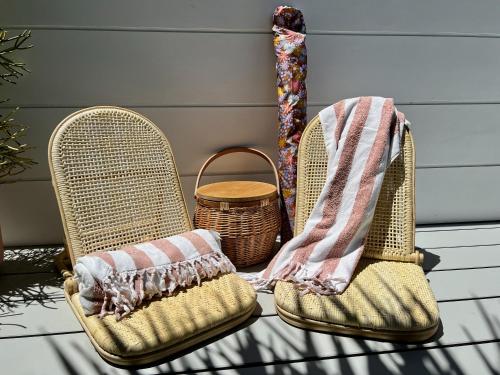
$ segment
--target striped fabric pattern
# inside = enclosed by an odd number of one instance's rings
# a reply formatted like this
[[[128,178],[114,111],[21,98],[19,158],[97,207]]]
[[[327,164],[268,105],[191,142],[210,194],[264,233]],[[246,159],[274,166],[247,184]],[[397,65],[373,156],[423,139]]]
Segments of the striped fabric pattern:
[[[374,213],[386,169],[399,153],[405,120],[404,115],[395,108],[393,99],[377,97],[362,97],[343,100],[322,110],[319,114],[323,129],[328,158],[327,177],[326,182],[306,224],[303,232],[284,245],[265,270],[257,276],[246,277],[255,285],[257,290],[267,290],[272,288],[277,280],[293,281],[306,292],[312,292],[322,294],[338,294],[343,292],[350,281],[356,266],[363,252],[364,244]]]
[[[195,284],[199,285],[203,279],[210,278],[222,273],[235,272],[235,268],[228,258],[221,252],[220,236],[217,232],[203,229],[198,229],[182,234],[126,247],[119,250],[96,253],[78,258],[75,267],[75,277],[79,284],[79,296],[81,305],[86,315],[98,314],[102,317],[108,314],[114,313],[118,319],[128,314],[145,300],[171,294],[178,289]]]

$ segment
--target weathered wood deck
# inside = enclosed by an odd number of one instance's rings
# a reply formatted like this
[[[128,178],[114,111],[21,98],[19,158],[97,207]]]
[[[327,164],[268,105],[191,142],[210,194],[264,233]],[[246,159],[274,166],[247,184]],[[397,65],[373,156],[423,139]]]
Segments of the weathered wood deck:
[[[277,317],[273,306],[272,295],[259,294],[260,307],[244,326],[206,344],[153,367],[137,369],[124,369],[111,366],[101,359],[94,350],[63,297],[62,280],[53,269],[52,256],[61,250],[56,247],[7,250],[0,278],[0,352],[1,374],[160,374],[164,373],[239,374],[431,374],[443,373],[464,374],[500,374],[500,223],[423,227],[417,229],[417,244],[425,254],[424,267],[439,304],[442,326],[435,338],[431,341],[421,345],[401,345],[307,331],[291,327]]]

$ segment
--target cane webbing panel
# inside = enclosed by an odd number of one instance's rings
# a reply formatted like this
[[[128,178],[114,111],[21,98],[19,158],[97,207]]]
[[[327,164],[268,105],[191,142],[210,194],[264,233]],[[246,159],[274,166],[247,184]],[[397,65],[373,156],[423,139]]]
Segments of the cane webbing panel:
[[[164,135],[151,121],[132,111],[114,107],[94,107],[77,112],[63,120],[53,133],[49,147],[49,162],[73,263],[76,257],[97,251],[113,250],[123,246],[178,234],[192,229],[185,205],[178,176],[170,146]]]
[[[363,257],[391,260],[400,260],[418,262],[418,257],[414,252],[414,232],[415,228],[414,211],[414,149],[413,140],[408,128],[405,127],[402,151],[400,155],[395,159],[386,172],[383,184],[377,204],[375,213],[365,246]],[[327,157],[322,128],[318,115],[308,125],[302,136],[299,149],[295,236],[302,231],[311,211],[314,206],[326,180],[327,162]]]

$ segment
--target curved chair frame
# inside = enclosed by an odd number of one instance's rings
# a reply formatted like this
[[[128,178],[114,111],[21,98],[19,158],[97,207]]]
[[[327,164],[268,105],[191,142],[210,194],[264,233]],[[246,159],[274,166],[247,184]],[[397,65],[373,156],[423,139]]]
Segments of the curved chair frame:
[[[158,127],[142,115],[123,108],[106,106],[83,109],[65,118],[54,131],[49,143],[49,166],[65,232],[67,249],[73,266],[78,257],[90,253],[118,249],[126,245],[140,243],[181,233],[192,229],[173,155],[167,139]],[[100,319],[95,316],[85,316],[79,303],[77,282],[67,270],[64,295],[96,349],[106,360],[119,365],[136,365],[148,363],[178,352],[240,324],[252,314],[256,304],[256,295],[249,284],[234,274],[227,274],[205,281],[199,286],[188,288],[173,296],[153,300],[120,321],[111,316]]]
[[[373,220],[365,245],[363,255],[350,284],[342,295],[324,296],[311,294],[301,295],[291,283],[279,282],[275,289],[275,302],[278,313],[282,319],[295,326],[323,331],[397,341],[422,341],[432,336],[437,330],[439,321],[437,304],[421,267],[424,258],[415,248],[415,156],[413,139],[410,132],[406,126],[401,154],[390,166],[386,172]],[[326,180],[327,158],[322,127],[317,115],[308,125],[303,133],[299,147],[295,235],[301,232]]]

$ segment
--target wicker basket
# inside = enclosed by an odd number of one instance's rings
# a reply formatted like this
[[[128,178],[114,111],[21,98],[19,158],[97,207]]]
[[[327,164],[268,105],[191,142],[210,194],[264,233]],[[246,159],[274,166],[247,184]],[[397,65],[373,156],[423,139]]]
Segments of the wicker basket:
[[[222,241],[222,250],[229,257],[236,267],[250,266],[264,261],[272,254],[280,227],[280,217],[278,200],[279,190],[277,170],[269,157],[260,151],[254,149],[242,147],[236,147],[223,150],[210,157],[201,168],[197,178],[195,190],[195,198],[197,202],[194,217],[194,226],[198,228],[213,229],[220,233]],[[225,155],[237,152],[251,153],[259,156],[265,160],[272,166],[276,180],[276,186],[262,182],[248,181],[232,181],[215,183],[199,187],[199,183],[203,173],[213,161]]]

